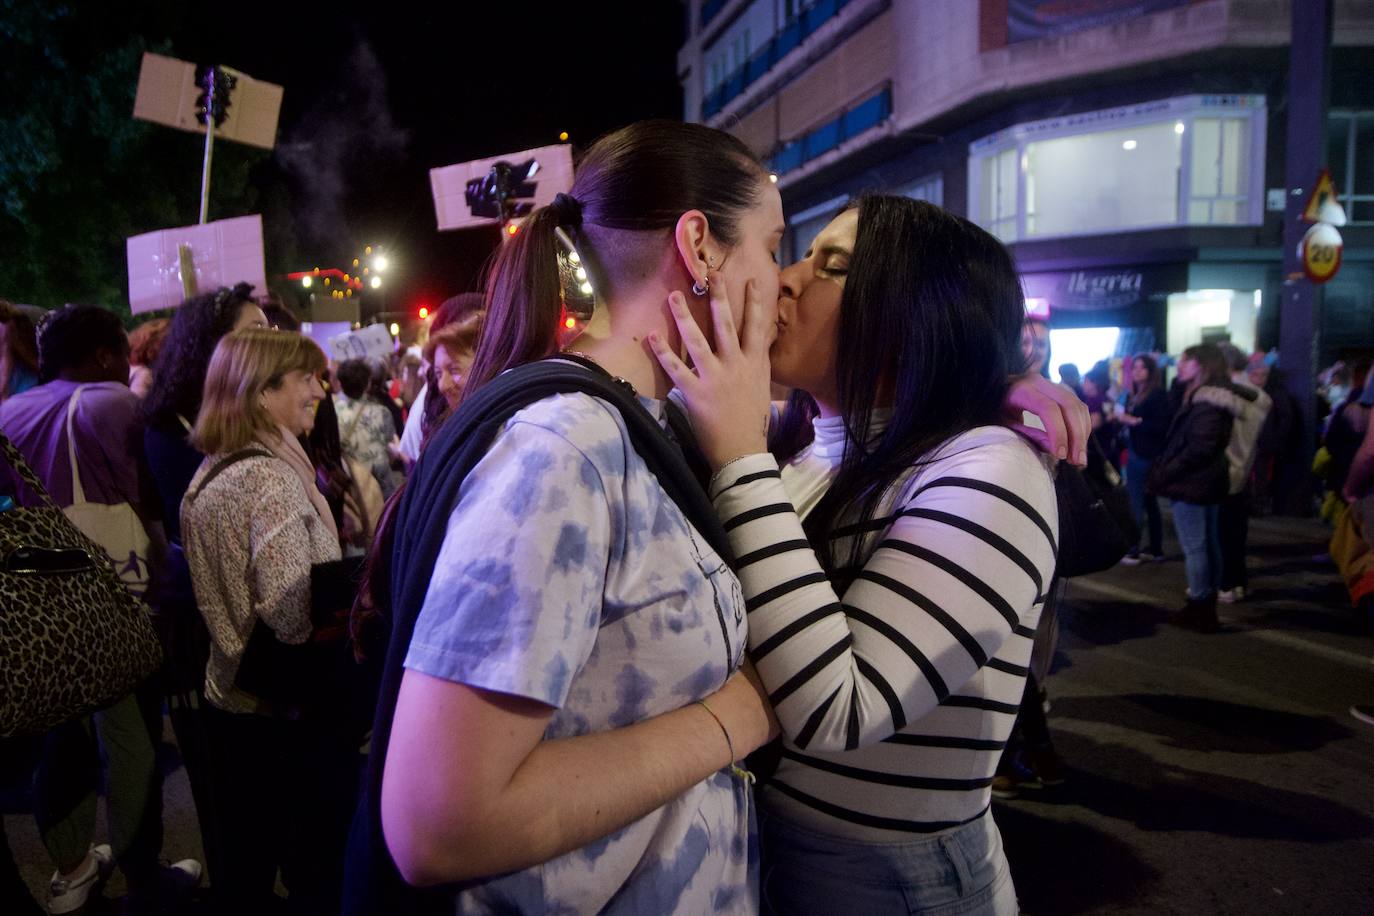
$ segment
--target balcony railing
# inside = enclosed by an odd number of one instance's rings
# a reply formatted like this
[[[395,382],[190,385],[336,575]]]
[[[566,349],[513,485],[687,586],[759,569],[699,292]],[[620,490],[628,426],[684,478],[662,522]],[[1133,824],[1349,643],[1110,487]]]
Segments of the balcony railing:
[[[709,0],[701,6],[700,16],[700,26],[703,28],[728,4],[729,0]]]
[[[852,0],[819,0],[786,25],[718,86],[706,95],[702,104],[702,118],[709,118],[717,114],[799,45],[837,15]],[[713,2],[704,6],[702,11],[703,23],[707,20],[707,11],[714,15],[725,2]]]
[[[830,121],[823,124],[797,139],[781,145],[768,160],[769,169],[778,176],[792,171],[836,148],[844,142],[884,122],[891,114],[891,89],[886,87]]]

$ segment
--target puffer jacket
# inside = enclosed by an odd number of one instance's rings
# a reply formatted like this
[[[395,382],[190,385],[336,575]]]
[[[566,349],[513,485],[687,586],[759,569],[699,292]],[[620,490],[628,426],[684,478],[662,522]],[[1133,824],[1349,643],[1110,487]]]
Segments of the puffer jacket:
[[[1204,505],[1220,503],[1229,492],[1229,465],[1226,452],[1235,418],[1243,412],[1247,403],[1235,386],[1228,383],[1222,385],[1205,385],[1197,389],[1190,402],[1181,406],[1170,425],[1164,451],[1152,468],[1149,484],[1151,491],[1172,500]]]

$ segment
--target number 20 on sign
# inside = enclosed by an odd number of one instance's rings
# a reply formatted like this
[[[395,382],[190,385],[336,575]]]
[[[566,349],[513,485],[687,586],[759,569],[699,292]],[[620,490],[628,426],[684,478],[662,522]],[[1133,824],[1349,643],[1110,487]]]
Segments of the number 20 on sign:
[[[1315,284],[1323,284],[1335,276],[1341,265],[1343,240],[1335,227],[1327,223],[1317,223],[1310,228],[1304,236],[1300,245],[1300,254],[1305,275]]]

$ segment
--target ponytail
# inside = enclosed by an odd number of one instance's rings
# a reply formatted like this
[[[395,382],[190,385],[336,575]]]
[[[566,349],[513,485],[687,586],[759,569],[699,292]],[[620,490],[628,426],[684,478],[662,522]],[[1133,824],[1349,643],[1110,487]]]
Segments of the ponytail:
[[[486,320],[464,388],[464,397],[510,368],[550,356],[557,352],[557,330],[561,306],[555,230],[559,219],[553,207],[541,207],[527,219],[516,236],[504,242],[493,263],[485,295]]]

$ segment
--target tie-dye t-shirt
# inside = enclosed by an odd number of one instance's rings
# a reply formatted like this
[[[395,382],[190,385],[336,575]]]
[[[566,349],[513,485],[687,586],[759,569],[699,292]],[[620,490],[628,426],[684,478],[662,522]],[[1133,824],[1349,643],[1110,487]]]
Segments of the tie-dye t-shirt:
[[[738,580],[663,490],[635,451],[617,409],[586,394],[567,394],[544,399],[515,414],[462,485],[405,662],[409,669],[470,686],[533,699],[556,708],[544,737],[551,739],[609,730],[683,707],[719,688],[741,660],[746,640],[745,606]],[[483,882],[457,895],[458,913],[639,914],[756,913],[757,861],[749,788],[726,772],[718,772],[675,800],[596,843],[537,866]],[[662,423],[663,403],[640,399]]]

